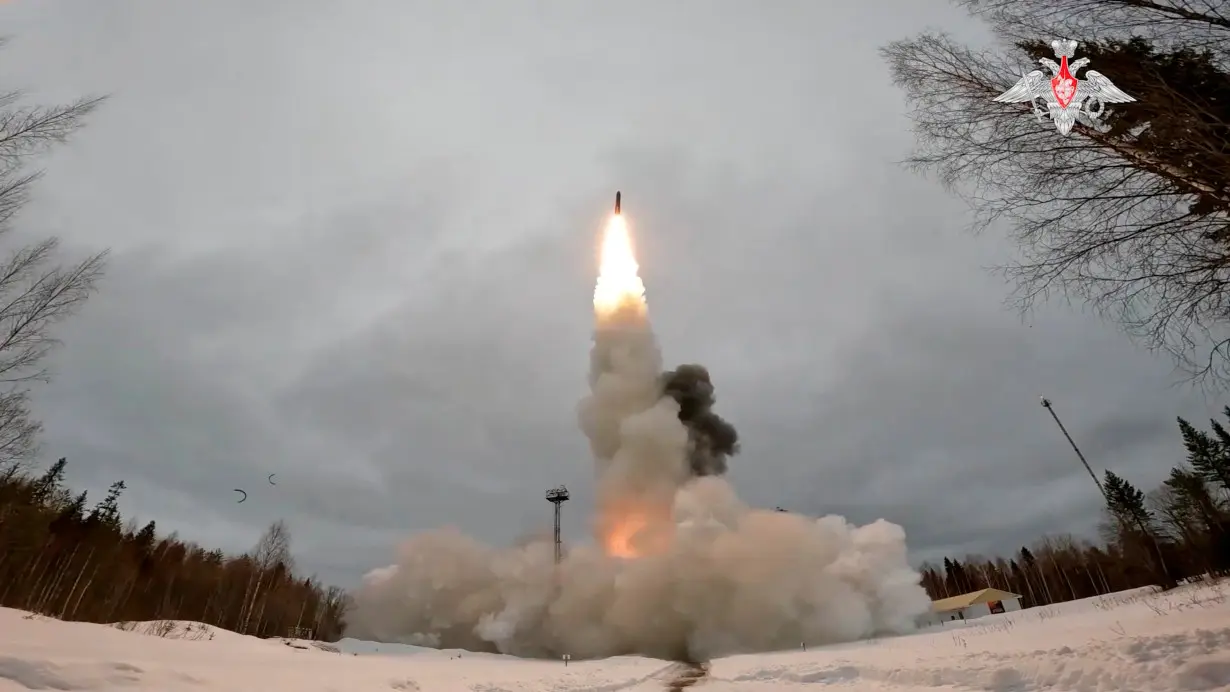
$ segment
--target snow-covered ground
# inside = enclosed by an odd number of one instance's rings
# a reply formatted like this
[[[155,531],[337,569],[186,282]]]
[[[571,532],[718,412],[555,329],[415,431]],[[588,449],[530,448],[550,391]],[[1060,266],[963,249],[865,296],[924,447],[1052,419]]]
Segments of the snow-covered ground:
[[[1163,595],[1142,590],[984,618],[963,624],[938,626],[909,636],[789,652],[731,657],[714,662],[707,678],[694,687],[712,692],[816,689],[817,685],[864,691],[959,689],[1023,692],[1027,690],[1081,691],[1230,690],[1230,584],[1188,586]],[[389,690],[431,692],[609,692],[670,689],[670,680],[681,676],[680,666],[634,657],[564,663],[344,640],[331,647],[297,641],[256,639],[194,623],[142,623],[117,627],[56,621],[0,608],[0,690],[92,690],[229,692]]]

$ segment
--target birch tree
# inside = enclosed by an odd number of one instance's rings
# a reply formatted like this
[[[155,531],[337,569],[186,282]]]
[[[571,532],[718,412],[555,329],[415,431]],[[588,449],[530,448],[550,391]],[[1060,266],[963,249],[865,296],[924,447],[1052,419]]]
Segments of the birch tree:
[[[17,236],[19,213],[31,201],[33,189],[43,173],[33,165],[39,156],[66,140],[82,126],[84,119],[102,103],[103,98],[87,98],[60,105],[37,105],[28,103],[20,91],[0,91],[0,248],[7,244],[7,250],[0,249],[0,469],[31,460],[37,451],[37,437],[42,428],[30,413],[30,383],[47,379],[44,357],[58,344],[51,328],[77,311],[95,289],[105,267],[105,251],[77,260],[66,260],[61,256],[59,240],[53,236],[37,240]]]

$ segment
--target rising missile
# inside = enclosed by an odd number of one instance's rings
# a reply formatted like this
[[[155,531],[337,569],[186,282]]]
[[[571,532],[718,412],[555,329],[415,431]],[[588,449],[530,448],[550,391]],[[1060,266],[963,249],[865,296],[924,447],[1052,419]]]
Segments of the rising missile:
[[[617,215],[621,214],[621,192],[617,191],[616,193],[615,200],[614,213]]]

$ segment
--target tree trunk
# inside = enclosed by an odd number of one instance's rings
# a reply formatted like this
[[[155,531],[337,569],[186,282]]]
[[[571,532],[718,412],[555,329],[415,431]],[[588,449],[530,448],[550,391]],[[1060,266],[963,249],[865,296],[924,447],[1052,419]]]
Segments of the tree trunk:
[[[60,611],[59,618],[64,619],[71,603],[75,592],[87,567],[90,563],[95,550],[92,546],[76,576]]]

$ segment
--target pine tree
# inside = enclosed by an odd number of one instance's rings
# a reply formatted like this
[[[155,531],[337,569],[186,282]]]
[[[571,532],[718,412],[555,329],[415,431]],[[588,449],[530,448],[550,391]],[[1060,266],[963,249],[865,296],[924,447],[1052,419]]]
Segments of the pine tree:
[[[1151,535],[1154,518],[1151,511],[1147,508],[1144,493],[1129,482],[1110,470],[1106,470],[1103,485],[1105,490],[1107,507],[1114,516],[1128,524],[1136,527],[1143,533]]]
[[[34,481],[32,488],[32,494],[35,502],[41,504],[47,503],[61,486],[64,480],[67,460],[62,457],[55,462],[41,477]]]
[[[1215,421],[1212,423],[1218,440],[1203,431],[1196,429],[1180,416],[1178,422],[1186,451],[1188,464],[1203,477],[1209,481],[1230,489],[1230,464],[1227,460],[1230,453],[1230,446],[1221,441],[1222,435],[1230,439],[1230,434]]]
[[[1156,560],[1157,576],[1161,578],[1163,588],[1173,588],[1176,583],[1167,566],[1157,535],[1154,516],[1147,506],[1145,493],[1109,469],[1105,473],[1103,484],[1107,508],[1120,524],[1121,537],[1126,541],[1138,542],[1142,545],[1147,544],[1152,548],[1152,557]]]
[[[89,525],[104,526],[116,530],[120,529],[120,522],[121,518],[118,506],[118,499],[127,486],[123,480],[115,482],[111,485],[105,498],[96,505],[87,519]]]
[[[1197,468],[1208,481],[1220,486],[1230,492],[1230,434],[1217,420],[1211,420],[1211,427],[1217,439],[1217,453],[1208,459],[1205,466]],[[1226,407],[1222,413],[1230,419],[1230,407]]]
[[[144,554],[148,554],[156,541],[157,535],[156,522],[151,520],[137,533],[134,542],[138,549]]]
[[[85,506],[88,495],[88,491],[82,491],[57,514],[48,527],[52,533],[61,533],[80,526],[84,520]]]
[[[1213,420],[1213,429],[1217,437],[1220,444],[1225,448],[1230,449],[1230,432],[1226,431],[1220,424]],[[1222,412],[1224,416],[1230,419],[1230,406],[1224,406]]]
[[[1212,532],[1220,531],[1222,522],[1220,512],[1203,475],[1187,469],[1174,467],[1163,485],[1172,491],[1176,504],[1174,508],[1176,515],[1192,519],[1198,519],[1207,531]]]
[[[1029,600],[1027,602],[1030,607],[1039,603],[1037,596],[1034,592],[1033,585],[1028,573],[1016,559],[1010,560],[1010,571],[1014,582],[1018,584],[1023,584],[1022,594]],[[1015,587],[1020,589],[1021,587]]]
[[[957,560],[952,560],[953,571],[956,582],[958,585],[958,593],[968,593],[973,590],[968,572],[963,564]]]
[[[947,557],[943,559],[944,576],[945,583],[950,593],[957,594],[963,593],[962,589],[957,577],[954,566],[954,562]]]

